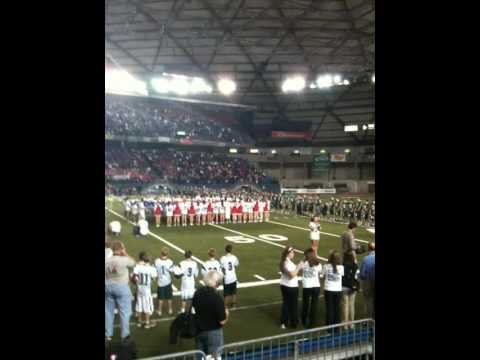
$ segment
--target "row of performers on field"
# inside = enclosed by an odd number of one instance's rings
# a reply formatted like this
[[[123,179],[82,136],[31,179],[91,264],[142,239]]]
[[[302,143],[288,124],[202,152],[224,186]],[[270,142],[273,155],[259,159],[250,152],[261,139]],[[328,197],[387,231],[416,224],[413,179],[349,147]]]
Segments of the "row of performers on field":
[[[299,215],[308,214],[318,216],[325,219],[348,222],[353,220],[362,225],[370,225],[375,223],[375,201],[362,201],[361,199],[353,200],[343,200],[332,198],[328,201],[323,201],[319,199],[309,198],[304,198],[285,195],[281,195],[272,197],[272,209],[284,214],[293,212]]]
[[[147,219],[147,215],[154,218],[156,227],[160,226],[164,220],[167,227],[174,226],[178,226],[235,223],[253,223],[269,221],[270,207],[270,201],[263,198],[259,200],[250,199],[238,201],[224,200],[200,200],[194,201],[190,200],[168,201],[164,202],[160,201],[130,200],[124,200],[124,214],[126,218],[136,222]]]

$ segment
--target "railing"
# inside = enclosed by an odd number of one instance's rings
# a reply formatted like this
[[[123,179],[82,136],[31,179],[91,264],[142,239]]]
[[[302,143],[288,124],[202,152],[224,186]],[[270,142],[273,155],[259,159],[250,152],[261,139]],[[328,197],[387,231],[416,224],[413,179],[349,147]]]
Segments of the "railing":
[[[206,357],[205,353],[199,350],[191,350],[193,351],[188,351],[184,352],[169,354],[160,356],[156,356],[147,358],[143,358],[140,360],[195,360],[201,360],[206,359]]]
[[[228,344],[219,349],[216,355],[216,359],[229,360],[260,360],[285,359],[326,359],[330,360],[346,359],[375,358],[374,330],[375,326],[374,320],[370,319],[356,321],[291,333],[236,343]]]
[[[351,359],[375,359],[375,322],[371,319],[364,319],[351,322],[322,327],[252,340],[227,344],[219,348],[214,356],[206,356],[200,351],[192,351],[148,358],[142,360],[190,359],[195,360],[211,359],[222,360],[263,360],[286,359],[330,360]]]

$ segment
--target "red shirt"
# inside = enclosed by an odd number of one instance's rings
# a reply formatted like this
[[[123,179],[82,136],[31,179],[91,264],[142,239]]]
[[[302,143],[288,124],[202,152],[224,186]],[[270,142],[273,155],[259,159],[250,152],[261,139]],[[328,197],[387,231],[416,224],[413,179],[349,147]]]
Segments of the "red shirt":
[[[269,210],[268,206],[268,202],[266,202],[264,208],[264,212],[268,212]]]
[[[192,204],[188,210],[188,214],[193,215],[195,215],[195,209],[193,205]]]
[[[174,210],[174,215],[180,215],[181,213],[180,207],[178,203],[177,203]]]
[[[240,213],[244,212],[243,211],[243,209],[242,205],[239,205],[237,208],[237,212]]]
[[[157,205],[155,208],[154,213],[156,215],[161,215],[161,210],[160,206]]]
[[[207,212],[209,213],[213,212],[213,209],[211,203],[209,203],[207,207]]]
[[[259,210],[259,206],[258,201],[257,201],[254,206],[253,209],[254,212],[258,212]]]

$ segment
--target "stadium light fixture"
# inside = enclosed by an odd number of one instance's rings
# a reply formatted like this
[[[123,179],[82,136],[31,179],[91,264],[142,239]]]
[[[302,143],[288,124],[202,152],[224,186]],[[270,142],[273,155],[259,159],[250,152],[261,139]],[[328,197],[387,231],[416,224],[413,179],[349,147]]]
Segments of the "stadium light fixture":
[[[184,131],[177,131],[177,136],[186,136],[186,132]]]
[[[238,150],[235,148],[230,148],[229,151],[229,153],[238,153]]]
[[[344,130],[346,132],[357,132],[358,130],[358,125],[345,125]]]
[[[317,87],[315,83],[314,83],[312,83],[308,86],[312,89],[318,88]]]
[[[350,81],[348,79],[344,79],[343,81],[343,85],[349,85],[350,83]]]
[[[333,78],[333,83],[337,85],[340,85],[342,83],[342,79],[340,75],[336,74],[338,75],[334,75]]]
[[[218,90],[223,94],[228,96],[229,95],[230,95],[236,91],[236,83],[233,81],[229,79],[220,79],[217,84]]]
[[[300,154],[300,150],[296,149],[293,151],[293,154],[297,154],[296,155]]]
[[[375,128],[375,124],[373,123],[369,124],[368,125],[368,129],[370,130],[374,130]]]
[[[179,95],[187,95],[190,91],[190,86],[188,80],[181,78],[175,78],[171,80],[171,91]]]
[[[277,151],[274,149],[272,149],[271,152],[271,154],[277,154]]]
[[[146,83],[133,77],[131,74],[124,70],[114,69],[110,69],[105,71],[105,89],[106,91],[126,93],[134,93],[142,95],[148,95]]]
[[[296,77],[286,78],[282,85],[282,91],[285,92],[299,92],[303,90],[306,86],[306,82],[304,77],[300,76],[294,76]]]
[[[371,78],[372,83],[375,83],[375,74],[373,74]]]
[[[169,92],[171,87],[170,84],[170,80],[166,78],[155,78],[150,81],[150,82],[154,90],[159,93],[167,93]]]
[[[258,154],[259,153],[259,149],[250,149],[250,153],[254,154]]]
[[[325,149],[321,149],[320,152],[321,154],[325,154],[326,152],[326,150]]]
[[[363,124],[362,126],[362,130],[366,131],[368,128],[367,124]]]
[[[316,81],[317,87],[320,88],[330,88],[333,84],[333,78],[331,75],[327,74],[325,75],[319,76]]]
[[[350,154],[351,150],[347,148],[347,150],[346,148],[344,152],[348,154],[349,152]]]

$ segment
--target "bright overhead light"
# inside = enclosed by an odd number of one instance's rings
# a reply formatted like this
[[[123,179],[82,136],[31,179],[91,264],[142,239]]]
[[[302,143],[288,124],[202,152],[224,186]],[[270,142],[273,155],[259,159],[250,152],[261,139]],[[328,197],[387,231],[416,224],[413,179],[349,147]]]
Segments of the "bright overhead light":
[[[250,153],[255,154],[259,153],[259,149],[250,149]]]
[[[325,149],[321,149],[320,152],[321,154],[325,154],[326,152],[326,150]]]
[[[189,82],[185,79],[179,77],[171,80],[171,90],[175,93],[179,95],[187,95],[190,91],[190,87]]]
[[[236,88],[236,86],[235,82],[229,79],[220,79],[217,84],[217,86],[220,92],[225,95],[230,95],[235,92]]]
[[[325,75],[319,76],[316,81],[317,87],[320,88],[328,88],[332,86],[333,84],[333,79],[331,75],[327,74]]]
[[[314,84],[316,83],[312,83],[308,86],[312,89],[314,89],[318,87]]]
[[[300,154],[300,150],[296,149],[292,152],[295,154]]]
[[[115,69],[105,70],[105,91],[128,93],[135,93],[143,95],[148,95],[147,87],[145,82],[139,80],[134,77],[129,73],[127,71]]]
[[[177,131],[177,136],[186,136],[186,132],[184,131]]]
[[[372,83],[375,83],[375,74],[373,74],[371,78]]]
[[[194,93],[208,92],[209,87],[205,80],[201,78],[194,78],[191,83],[190,86],[190,90],[193,94]]]
[[[337,84],[341,84],[342,80],[340,75],[334,75],[333,78],[333,83],[339,85]]]
[[[165,78],[155,78],[150,81],[150,82],[154,90],[159,93],[167,93],[169,92],[171,87],[170,84],[170,80],[169,80]]]
[[[271,152],[271,154],[277,154],[277,151],[274,149],[272,149]]]
[[[343,81],[343,85],[349,85],[350,84],[349,80],[345,79]]]
[[[234,148],[230,148],[229,151],[229,153],[238,153],[238,150]]]
[[[357,132],[358,130],[358,125],[345,125],[344,130],[346,132]]]
[[[350,153],[351,151],[351,150],[347,148],[346,150],[345,148],[345,153]]]
[[[368,128],[367,124],[363,124],[362,126],[362,130],[364,130],[364,131],[368,129]]]
[[[305,78],[301,76],[294,76],[296,77],[288,78],[283,82],[282,87],[282,91],[285,92],[297,92],[301,91],[305,88],[306,84]]]
[[[370,130],[374,130],[375,129],[375,125],[373,122],[372,124],[368,124],[368,129]]]

